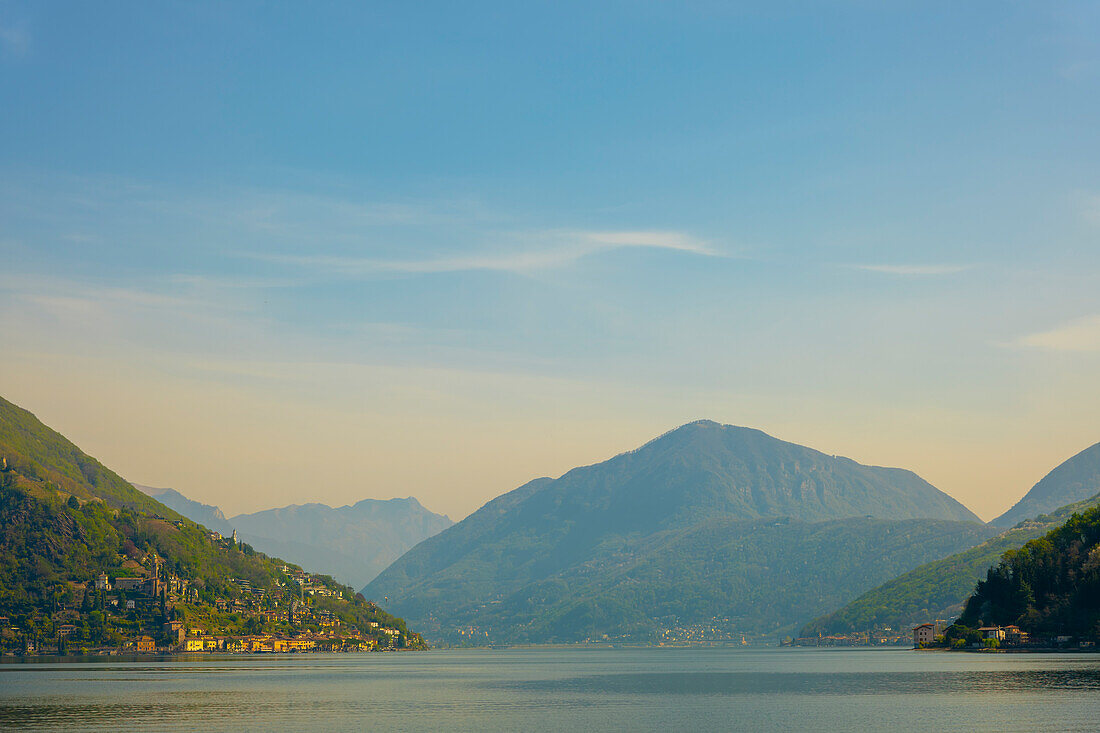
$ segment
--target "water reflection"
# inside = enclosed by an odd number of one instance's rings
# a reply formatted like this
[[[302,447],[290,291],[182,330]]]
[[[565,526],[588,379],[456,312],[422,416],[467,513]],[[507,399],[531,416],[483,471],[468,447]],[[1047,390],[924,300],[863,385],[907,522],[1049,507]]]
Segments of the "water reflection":
[[[302,730],[505,731],[535,729],[706,730],[713,729],[878,730],[894,728],[935,731],[1092,730],[1100,685],[1100,658],[1083,655],[962,655],[851,651],[827,652],[776,650],[550,650],[455,651],[410,655],[305,655],[290,657],[90,661],[77,664],[0,664],[0,730],[192,731],[205,729],[238,731]]]
[[[1059,690],[1092,691],[1100,690],[1100,670],[1036,670],[882,673],[839,672],[835,673],[697,672],[653,672],[583,676],[557,680],[538,680],[502,683],[502,687],[518,690],[596,694],[738,695],[769,694],[834,695],[864,695],[887,694],[893,695],[970,694],[981,692],[1055,691]]]

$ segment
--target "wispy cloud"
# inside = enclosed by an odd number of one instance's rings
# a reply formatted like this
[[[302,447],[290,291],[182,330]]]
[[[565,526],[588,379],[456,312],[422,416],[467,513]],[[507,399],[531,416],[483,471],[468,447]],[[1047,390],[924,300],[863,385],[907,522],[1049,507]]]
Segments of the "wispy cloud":
[[[709,244],[684,233],[671,231],[591,231],[587,232],[573,232],[577,237],[609,247],[647,247],[683,251],[703,255],[714,256],[718,254]]]
[[[1014,345],[1052,351],[1075,352],[1100,352],[1100,314],[1074,320],[1050,330],[1027,335],[1017,340]]]
[[[966,264],[962,265],[952,264],[895,265],[887,264],[857,264],[849,266],[855,269],[872,272],[903,276],[930,276],[954,274],[972,269],[973,265]]]
[[[319,269],[354,276],[389,274],[422,274],[484,270],[522,273],[568,266],[583,258],[605,251],[634,248],[676,251],[710,257],[724,256],[706,242],[681,232],[665,231],[570,231],[536,235],[535,239],[547,242],[537,247],[522,246],[519,250],[410,260],[401,260],[320,255],[252,254],[245,256],[273,263]]]

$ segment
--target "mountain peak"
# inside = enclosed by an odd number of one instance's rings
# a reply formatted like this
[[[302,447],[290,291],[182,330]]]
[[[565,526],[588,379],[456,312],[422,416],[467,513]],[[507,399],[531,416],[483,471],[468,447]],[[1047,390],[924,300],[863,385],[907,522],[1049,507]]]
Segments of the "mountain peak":
[[[783,442],[755,428],[720,423],[709,419],[699,419],[681,425],[654,438],[635,449],[628,451],[623,455],[640,453],[657,446],[673,446],[679,450],[693,445],[701,446],[708,444],[708,441],[716,441],[738,439],[742,440],[755,438]]]
[[[1058,465],[1028,491],[1012,508],[990,523],[996,526],[1011,527],[1023,520],[1046,513],[1065,505],[1090,498],[1100,491],[1100,443],[1096,443]]]
[[[853,575],[862,584],[866,572],[888,579],[887,563],[907,568],[961,548],[992,531],[960,504],[909,471],[867,466],[774,438],[756,429],[699,420],[677,427],[640,447],[597,464],[575,468],[556,479],[538,479],[491,501],[453,527],[417,545],[364,589],[364,596],[389,599],[412,618],[429,619],[439,632],[462,640],[461,623],[516,640],[547,640],[560,633],[575,639],[612,629],[622,631],[667,623],[668,617],[705,619],[742,613],[739,623],[775,623],[761,619],[775,607],[775,597],[808,592],[822,606],[821,583],[835,591],[836,569],[858,554],[868,564]],[[758,603],[747,599],[756,583],[765,588]],[[713,606],[692,605],[701,597],[712,598]],[[745,573],[734,581],[721,567]],[[889,560],[894,552],[903,552],[905,560]],[[790,582],[789,592],[775,589]]]

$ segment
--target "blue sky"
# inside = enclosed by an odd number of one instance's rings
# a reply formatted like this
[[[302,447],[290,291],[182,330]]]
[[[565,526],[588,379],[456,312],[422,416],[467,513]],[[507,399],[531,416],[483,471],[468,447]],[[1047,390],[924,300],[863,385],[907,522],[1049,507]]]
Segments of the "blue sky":
[[[117,4],[1,2],[0,12],[0,323],[7,341],[2,390],[135,482],[174,487],[233,512],[310,499],[337,503],[409,493],[456,517],[529,478],[596,461],[697,416],[752,426],[861,461],[910,467],[987,518],[1003,510],[1055,464],[1098,439],[1100,337],[1100,8],[1094,3],[621,3]]]

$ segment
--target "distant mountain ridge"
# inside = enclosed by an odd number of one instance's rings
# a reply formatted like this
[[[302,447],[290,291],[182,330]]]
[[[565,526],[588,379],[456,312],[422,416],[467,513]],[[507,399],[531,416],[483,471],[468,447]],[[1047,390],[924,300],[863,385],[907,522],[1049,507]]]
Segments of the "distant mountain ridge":
[[[415,546],[363,590],[366,597],[383,598],[440,638],[459,643],[471,635],[481,641],[569,641],[602,636],[643,639],[670,625],[713,623],[715,616],[729,616],[724,623],[765,633],[803,621],[829,608],[824,598],[865,589],[892,576],[888,568],[909,568],[982,541],[992,533],[972,512],[910,471],[868,466],[774,438],[756,430],[697,420],[603,463],[573,469],[557,479],[538,479],[493,500],[455,526]]]
[[[1055,468],[1027,492],[1012,508],[990,523],[996,526],[1010,527],[1019,522],[1068,504],[1089,498],[1100,491],[1100,443],[1097,443],[1068,459]]]
[[[283,557],[308,569],[331,574],[341,582],[362,588],[394,560],[417,543],[453,525],[450,518],[427,510],[413,497],[385,500],[365,499],[353,505],[333,507],[318,503],[281,507],[227,518],[218,507],[195,501],[172,489],[157,489],[136,485],[181,514],[212,529],[227,535],[236,529],[241,537],[263,552]]]
[[[226,535],[231,535],[233,528],[220,508],[192,500],[173,489],[149,487],[133,483],[134,487],[184,516],[210,529]]]

